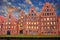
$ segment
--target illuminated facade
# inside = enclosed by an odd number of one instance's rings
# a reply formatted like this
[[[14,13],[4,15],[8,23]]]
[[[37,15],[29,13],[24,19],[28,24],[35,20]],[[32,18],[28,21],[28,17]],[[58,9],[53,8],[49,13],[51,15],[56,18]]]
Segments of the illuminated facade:
[[[20,12],[18,16],[18,19],[15,18],[12,14],[13,9],[11,10],[10,8],[8,11],[8,15],[2,20],[4,21],[0,20],[0,34],[4,34],[2,35],[7,34],[12,34],[10,35],[19,34],[34,35],[56,35],[54,34],[58,35],[60,32],[60,24],[59,26],[60,22],[60,18],[59,20],[60,17],[57,17],[55,10],[50,3],[46,2],[42,9],[40,13],[37,12],[33,6],[30,8],[28,14],[24,14],[26,13],[22,10]],[[15,10],[15,9],[14,8],[14,10]],[[0,19],[1,19],[1,18],[0,17]],[[57,22],[57,20],[58,20],[58,21]]]

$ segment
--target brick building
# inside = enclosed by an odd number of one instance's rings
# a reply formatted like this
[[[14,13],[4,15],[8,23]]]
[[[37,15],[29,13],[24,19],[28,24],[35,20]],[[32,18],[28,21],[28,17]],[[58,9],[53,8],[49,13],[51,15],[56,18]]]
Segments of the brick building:
[[[58,32],[60,35],[60,16],[56,17],[58,18],[57,23],[58,21]]]
[[[4,34],[2,35],[7,34],[11,35],[9,34],[14,35],[19,34],[32,35],[56,35],[54,34],[58,35],[59,32],[60,34],[60,27],[59,22],[60,24],[60,18],[59,20],[60,16],[57,16],[56,13],[55,9],[54,9],[50,3],[46,2],[42,9],[40,13],[37,12],[33,6],[30,8],[27,14],[25,14],[24,10],[21,10],[19,14],[18,15],[18,19],[15,18],[12,14],[13,11],[17,9],[12,9],[11,7],[8,11],[8,13],[6,17],[5,18],[4,16],[2,21],[0,17],[0,34]],[[58,21],[57,22],[57,20],[58,20]],[[3,31],[3,29],[4,29],[4,30]]]

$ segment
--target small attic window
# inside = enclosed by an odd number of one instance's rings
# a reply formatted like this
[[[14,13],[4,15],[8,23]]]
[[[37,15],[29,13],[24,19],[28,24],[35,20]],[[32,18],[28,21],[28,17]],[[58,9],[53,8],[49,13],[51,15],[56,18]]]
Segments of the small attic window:
[[[32,16],[36,16],[36,14],[32,14]]]
[[[33,13],[33,10],[32,11]]]
[[[11,18],[11,16],[8,17]]]
[[[47,6],[46,6],[47,8],[49,7]]]

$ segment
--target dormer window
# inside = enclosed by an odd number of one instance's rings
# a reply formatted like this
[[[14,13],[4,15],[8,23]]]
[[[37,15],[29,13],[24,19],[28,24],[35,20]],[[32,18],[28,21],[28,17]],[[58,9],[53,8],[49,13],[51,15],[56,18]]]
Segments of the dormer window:
[[[33,10],[32,11],[33,13]]]
[[[49,7],[47,6],[46,6],[47,8]]]
[[[32,13],[32,16],[36,16],[37,15]]]
[[[11,16],[8,17],[11,18]]]

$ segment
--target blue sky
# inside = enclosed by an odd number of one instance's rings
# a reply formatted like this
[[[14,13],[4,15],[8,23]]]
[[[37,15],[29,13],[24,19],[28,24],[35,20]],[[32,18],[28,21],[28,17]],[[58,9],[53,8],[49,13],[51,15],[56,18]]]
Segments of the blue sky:
[[[1,14],[1,10],[6,10],[5,9],[3,6],[4,6],[8,7],[6,6],[14,7],[19,7],[17,8],[22,9],[27,13],[30,7],[33,6],[34,6],[37,11],[40,12],[45,2],[50,2],[52,5],[53,3],[53,5],[56,9],[57,16],[58,15],[60,15],[60,0],[0,0],[0,9],[1,7],[0,14],[1,15],[6,13],[2,13]],[[56,5],[57,5],[57,6],[56,7]],[[4,11],[2,11],[2,12],[3,12]],[[16,12],[16,14],[17,14],[17,13]],[[14,13],[14,15],[15,15],[15,14]]]

